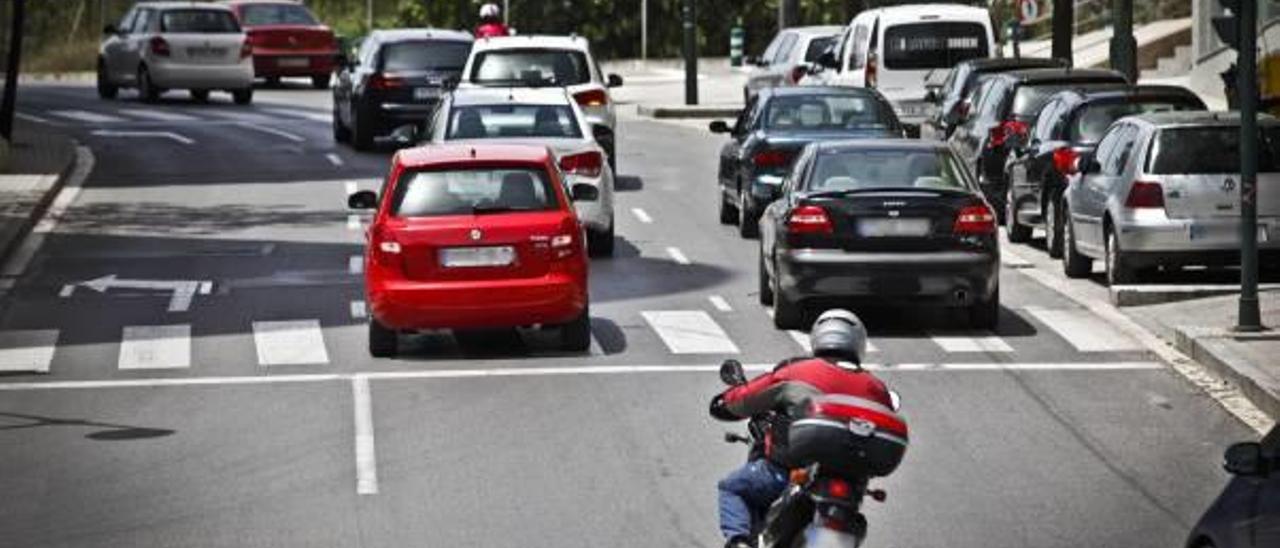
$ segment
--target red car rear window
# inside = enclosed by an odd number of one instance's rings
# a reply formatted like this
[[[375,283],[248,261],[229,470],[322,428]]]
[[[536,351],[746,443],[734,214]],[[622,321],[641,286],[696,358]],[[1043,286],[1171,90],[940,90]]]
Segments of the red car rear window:
[[[555,210],[560,207],[559,199],[552,186],[551,180],[545,170],[530,168],[480,168],[459,170],[438,170],[406,172],[397,184],[391,214],[402,217],[423,217],[453,215]]]
[[[305,6],[289,4],[249,4],[240,7],[240,17],[243,24],[247,26],[272,25],[300,25],[313,26],[319,23]]]

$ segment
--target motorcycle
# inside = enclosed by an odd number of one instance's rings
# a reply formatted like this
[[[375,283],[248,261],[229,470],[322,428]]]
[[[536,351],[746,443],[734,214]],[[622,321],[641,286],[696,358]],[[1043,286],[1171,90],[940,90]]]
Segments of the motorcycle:
[[[888,498],[885,490],[869,488],[867,476],[848,472],[848,467],[832,465],[830,458],[819,457],[815,459],[803,459],[799,467],[791,469],[789,486],[764,514],[753,519],[758,548],[859,548],[866,537],[868,524],[860,510],[866,497],[882,503]],[[752,416],[748,422],[748,435],[725,433],[724,442],[749,445],[749,459],[756,459],[763,455],[764,440],[770,425],[775,424],[776,414]],[[728,386],[739,386],[748,382],[741,364],[734,360],[727,360],[720,366],[720,379]],[[872,435],[866,424],[852,421],[846,427],[853,435],[866,437]],[[900,401],[896,392],[890,391],[894,411],[898,410]]]

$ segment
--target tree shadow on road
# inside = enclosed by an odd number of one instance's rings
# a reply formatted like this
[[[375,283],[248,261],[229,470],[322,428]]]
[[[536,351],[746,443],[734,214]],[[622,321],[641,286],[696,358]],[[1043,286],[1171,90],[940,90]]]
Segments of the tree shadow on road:
[[[0,412],[0,418],[15,419],[17,424],[0,425],[0,432],[34,428],[67,426],[74,427],[104,428],[87,434],[85,438],[101,441],[124,441],[162,437],[174,434],[174,430],[158,428],[142,427],[100,422],[84,419],[69,419],[10,412]]]

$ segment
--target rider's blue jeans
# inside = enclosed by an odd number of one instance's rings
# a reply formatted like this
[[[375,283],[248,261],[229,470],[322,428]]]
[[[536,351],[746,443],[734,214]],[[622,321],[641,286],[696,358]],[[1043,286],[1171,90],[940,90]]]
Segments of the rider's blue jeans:
[[[752,535],[752,519],[762,517],[769,507],[784,491],[788,483],[787,471],[764,459],[750,461],[721,480],[718,485],[720,522],[721,529],[726,539]]]

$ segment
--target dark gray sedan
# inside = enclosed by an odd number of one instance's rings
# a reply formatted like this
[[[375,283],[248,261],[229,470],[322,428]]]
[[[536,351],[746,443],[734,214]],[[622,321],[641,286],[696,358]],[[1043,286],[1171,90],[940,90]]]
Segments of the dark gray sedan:
[[[1233,445],[1225,453],[1225,469],[1234,476],[1224,490],[1194,528],[1187,543],[1187,548],[1272,548],[1280,546],[1280,427],[1275,427],[1259,442],[1244,442]]]

